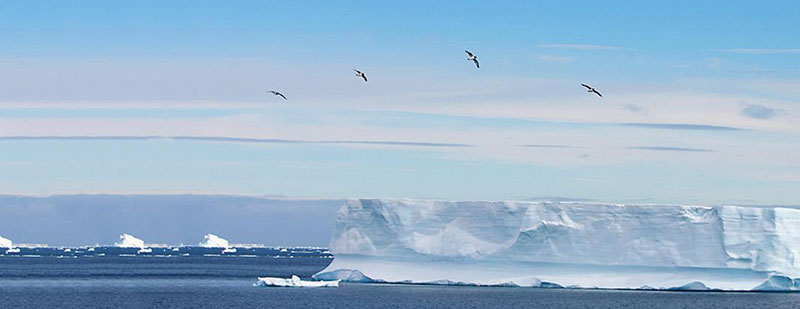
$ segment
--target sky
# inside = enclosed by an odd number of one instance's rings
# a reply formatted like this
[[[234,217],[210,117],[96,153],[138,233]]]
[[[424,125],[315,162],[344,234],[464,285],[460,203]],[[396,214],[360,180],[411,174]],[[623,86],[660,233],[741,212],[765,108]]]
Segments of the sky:
[[[800,73],[800,8],[795,1],[603,1],[536,2],[506,1],[344,1],[133,1],[0,1],[0,194],[34,195],[93,193],[148,194],[188,193],[327,198],[396,197],[466,200],[526,199],[544,196],[582,198],[612,202],[722,204],[797,204],[800,199]],[[465,49],[475,53],[482,65],[478,70],[466,58]],[[591,84],[605,95],[601,98],[586,92],[579,84]],[[370,79],[365,84],[351,70],[363,70]],[[288,96],[286,101],[267,93],[275,89]]]

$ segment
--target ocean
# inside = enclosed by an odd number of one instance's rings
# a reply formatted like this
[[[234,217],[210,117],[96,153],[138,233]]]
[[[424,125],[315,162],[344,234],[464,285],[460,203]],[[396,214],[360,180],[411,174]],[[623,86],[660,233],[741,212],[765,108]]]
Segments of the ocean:
[[[217,255],[213,254],[179,255],[74,255],[0,256],[0,308],[300,308],[591,308],[800,308],[800,293],[743,293],[587,290],[491,287],[342,283],[339,288],[270,288],[253,286],[258,276],[288,277],[295,274],[306,279],[326,266],[333,260],[324,250],[298,250],[299,255]]]

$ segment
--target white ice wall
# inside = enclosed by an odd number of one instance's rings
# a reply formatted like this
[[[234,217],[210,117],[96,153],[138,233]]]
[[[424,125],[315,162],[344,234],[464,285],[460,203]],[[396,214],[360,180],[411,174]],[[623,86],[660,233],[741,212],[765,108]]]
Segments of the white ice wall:
[[[734,268],[773,272],[795,276],[800,275],[800,210],[784,208],[755,208],[734,206],[626,205],[591,203],[525,202],[457,202],[398,199],[349,200],[338,212],[335,233],[330,244],[333,254],[393,257],[440,257],[487,261],[535,262],[670,267]]]

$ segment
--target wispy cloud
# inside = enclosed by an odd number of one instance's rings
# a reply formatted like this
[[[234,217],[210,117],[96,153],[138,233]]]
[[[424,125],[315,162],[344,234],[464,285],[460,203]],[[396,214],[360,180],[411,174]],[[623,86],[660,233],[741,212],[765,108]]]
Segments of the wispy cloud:
[[[623,107],[623,108],[633,113],[640,113],[644,111],[645,110],[641,107],[635,104],[625,104],[621,106]]]
[[[566,63],[572,62],[575,58],[568,56],[559,56],[544,54],[533,54],[532,56],[537,59],[543,61],[547,62]]]
[[[568,145],[547,144],[522,144],[524,145],[519,145],[520,147],[533,148],[583,148],[583,147]]]
[[[632,147],[627,147],[627,149],[637,150],[658,151],[665,151],[686,152],[714,152],[714,150],[698,148],[686,148],[682,147],[662,146],[634,146]]]
[[[713,70],[717,70],[721,67],[723,62],[722,59],[721,59],[717,57],[711,57],[713,58],[709,58],[706,60],[706,64],[708,67],[709,68]]]
[[[709,125],[699,124],[686,124],[664,123],[618,123],[619,126],[635,127],[655,129],[683,130],[690,130],[713,131],[743,131],[747,129],[725,126]]]
[[[561,49],[584,50],[623,50],[624,48],[616,46],[601,45],[585,44],[542,44],[537,47],[544,48]]]
[[[474,145],[454,143],[425,142],[407,141],[376,141],[354,140],[304,140],[282,139],[245,138],[233,137],[202,136],[6,136],[0,137],[0,141],[25,140],[88,140],[92,141],[103,140],[128,141],[161,140],[196,141],[219,142],[253,143],[272,144],[278,143],[328,144],[351,144],[374,145],[399,146],[438,147],[472,147]]]
[[[743,107],[741,111],[742,115],[750,118],[761,119],[768,119],[772,118],[777,114],[777,110],[762,105],[752,104],[748,104]]]
[[[739,48],[734,48],[732,49],[721,49],[717,51],[729,53],[744,54],[800,54],[800,48]]]

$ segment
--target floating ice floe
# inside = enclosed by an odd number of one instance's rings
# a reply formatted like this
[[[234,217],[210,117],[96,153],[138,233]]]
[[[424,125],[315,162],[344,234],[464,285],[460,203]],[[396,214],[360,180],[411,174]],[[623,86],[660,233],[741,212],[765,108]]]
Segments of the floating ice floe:
[[[14,254],[19,253],[22,251],[18,248],[8,248],[5,252],[5,254]]]
[[[338,287],[341,280],[323,281],[313,281],[301,280],[298,276],[294,275],[290,278],[262,277],[258,277],[258,282],[254,284],[254,286],[267,287],[312,287]]]
[[[222,250],[222,254],[233,254],[237,252],[237,249],[235,248],[230,247]]]

